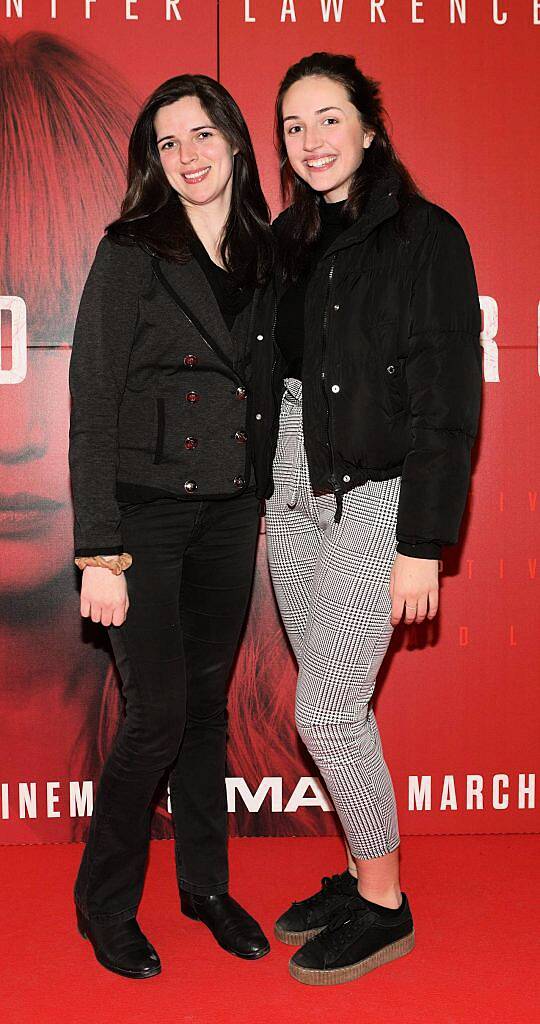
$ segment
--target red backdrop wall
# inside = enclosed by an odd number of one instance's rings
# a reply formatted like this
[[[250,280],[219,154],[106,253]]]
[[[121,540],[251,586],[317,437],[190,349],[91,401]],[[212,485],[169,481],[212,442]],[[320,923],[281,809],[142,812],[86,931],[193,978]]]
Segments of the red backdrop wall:
[[[538,352],[538,139],[533,117],[539,105],[536,53],[540,12],[539,2],[371,0],[177,0],[69,0],[1,0],[0,57],[2,158],[0,440],[0,843],[63,841],[85,836],[93,789],[122,712],[105,634],[80,621],[71,546],[71,512],[67,466],[68,368],[74,309],[96,244],[121,199],[127,136],[138,104],[161,80],[186,70],[218,76],[242,106],[254,140],[264,186],[275,215],[280,209],[276,155],[271,138],[276,87],[289,63],[320,48],[355,54],[363,70],[381,81],[397,149],[427,196],[453,212],[470,240],[482,299],[485,384],[481,432],[475,455],[473,483],[459,548],[445,553],[440,616],[429,628],[397,629],[380,677],[376,711],[396,788],[402,833],[531,832],[540,829],[535,789],[540,711],[538,676],[539,357]],[[262,534],[250,614],[231,685],[229,796],[232,830],[242,834],[313,834],[336,831],[336,823],[308,757],[295,737],[292,716],[296,672],[272,598]],[[54,78],[65,105],[56,121],[49,106],[35,105],[12,81],[34,62]],[[165,792],[154,818],[154,835],[171,835]],[[65,132],[75,108],[82,110],[78,132]],[[7,511],[12,495],[19,494],[20,516]],[[21,40],[29,32],[48,33],[48,38]],[[60,42],[73,52],[59,60]]]

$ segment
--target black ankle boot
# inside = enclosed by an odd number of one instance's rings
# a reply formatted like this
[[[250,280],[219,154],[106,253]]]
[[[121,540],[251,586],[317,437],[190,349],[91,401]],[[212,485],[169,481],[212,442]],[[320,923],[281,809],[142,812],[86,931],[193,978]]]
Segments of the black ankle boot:
[[[180,894],[182,913],[193,920],[199,920],[207,926],[221,947],[236,956],[246,959],[259,959],[270,951],[269,942],[254,918],[245,910],[228,894],[205,896],[191,894],[181,890]]]
[[[97,961],[107,969],[122,976],[134,979],[141,979],[153,977],[161,972],[161,963],[155,950],[141,931],[135,918],[120,922],[116,921],[102,921],[88,920],[77,906],[77,920],[78,930],[84,939],[88,938],[92,944]]]

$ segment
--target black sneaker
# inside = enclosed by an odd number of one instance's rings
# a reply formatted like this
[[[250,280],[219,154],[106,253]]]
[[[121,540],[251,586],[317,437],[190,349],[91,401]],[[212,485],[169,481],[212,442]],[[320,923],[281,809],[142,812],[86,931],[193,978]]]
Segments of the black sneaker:
[[[320,891],[302,901],[296,902],[277,920],[274,930],[276,938],[287,944],[301,945],[325,928],[337,910],[345,906],[351,898],[358,894],[357,881],[347,869],[343,873],[323,878]]]
[[[405,955],[414,948],[414,931],[412,917],[406,896],[403,892],[401,908],[394,911],[381,908],[359,896],[350,899],[348,905],[337,912],[327,927],[298,950],[290,960],[289,969],[293,978],[307,985],[332,985],[355,980],[377,967]]]

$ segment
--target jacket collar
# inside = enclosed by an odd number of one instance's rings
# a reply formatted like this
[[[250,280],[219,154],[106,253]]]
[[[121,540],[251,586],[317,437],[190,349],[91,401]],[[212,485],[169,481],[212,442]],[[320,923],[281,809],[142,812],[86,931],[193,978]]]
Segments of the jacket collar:
[[[375,183],[368,197],[365,207],[357,221],[344,230],[330,247],[324,255],[325,259],[340,250],[362,242],[377,226],[397,213],[399,209],[398,195],[400,184],[399,176],[395,172],[391,172]]]

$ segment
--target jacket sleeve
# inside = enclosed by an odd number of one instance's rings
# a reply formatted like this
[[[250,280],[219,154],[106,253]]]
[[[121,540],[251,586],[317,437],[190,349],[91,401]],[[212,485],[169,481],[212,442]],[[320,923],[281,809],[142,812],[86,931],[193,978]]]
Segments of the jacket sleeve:
[[[83,292],[76,322],[69,376],[72,405],[69,440],[69,461],[73,493],[75,556],[116,554],[123,552],[119,510],[116,498],[116,479],[118,460],[118,415],[126,380],[137,319],[141,277],[141,251],[132,246],[118,245],[105,237],[100,243]]]
[[[473,264],[467,240],[458,222],[440,208],[433,208],[430,225],[418,255],[418,268],[412,289],[409,326],[409,350],[405,368],[412,420],[412,447],[404,460],[397,523],[398,552],[415,557],[439,558],[441,545],[456,544],[470,483],[470,458],[479,420],[482,375],[481,348],[479,338],[481,324],[478,294]]]

